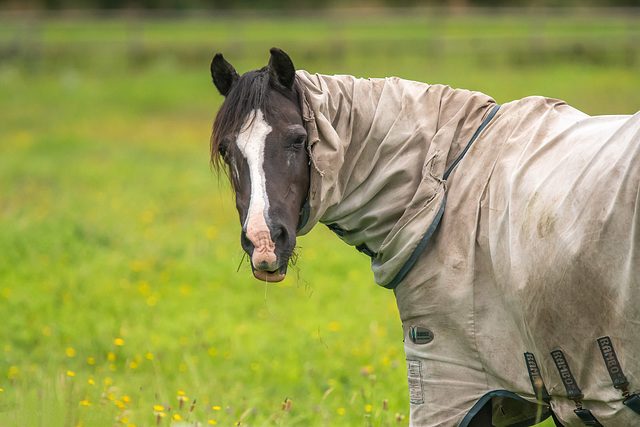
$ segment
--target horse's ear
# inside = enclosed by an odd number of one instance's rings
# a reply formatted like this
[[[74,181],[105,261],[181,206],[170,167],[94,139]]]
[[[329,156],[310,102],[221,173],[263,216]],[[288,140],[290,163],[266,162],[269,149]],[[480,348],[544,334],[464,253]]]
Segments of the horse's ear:
[[[239,74],[231,64],[226,61],[221,53],[217,53],[214,57],[211,63],[211,75],[214,83],[220,94],[226,97],[235,83],[239,78]]]
[[[269,70],[271,79],[276,81],[283,86],[289,89],[292,88],[295,81],[295,68],[289,56],[283,51],[275,47],[270,49],[271,57],[269,63]]]

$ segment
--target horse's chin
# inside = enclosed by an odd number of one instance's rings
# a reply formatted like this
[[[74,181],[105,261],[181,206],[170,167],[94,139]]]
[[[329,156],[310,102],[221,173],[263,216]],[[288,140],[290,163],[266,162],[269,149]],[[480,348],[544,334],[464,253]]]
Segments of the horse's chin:
[[[286,277],[286,273],[280,273],[279,269],[274,272],[262,271],[253,269],[253,273],[255,278],[261,281],[268,282],[278,282],[282,281]]]

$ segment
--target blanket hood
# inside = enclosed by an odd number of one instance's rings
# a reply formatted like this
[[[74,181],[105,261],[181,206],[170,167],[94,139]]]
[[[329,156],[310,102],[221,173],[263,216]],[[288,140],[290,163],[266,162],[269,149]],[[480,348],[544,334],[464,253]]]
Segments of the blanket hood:
[[[484,94],[395,78],[377,79],[360,79],[350,76],[329,76],[297,71],[297,81],[303,88],[303,116],[308,136],[311,170],[309,198],[303,222],[297,235],[304,235],[318,222],[324,223],[344,241],[370,256],[375,283],[388,288],[395,288],[405,275],[435,229],[444,210],[447,184],[445,175],[463,153],[474,134],[495,105],[495,100]]]

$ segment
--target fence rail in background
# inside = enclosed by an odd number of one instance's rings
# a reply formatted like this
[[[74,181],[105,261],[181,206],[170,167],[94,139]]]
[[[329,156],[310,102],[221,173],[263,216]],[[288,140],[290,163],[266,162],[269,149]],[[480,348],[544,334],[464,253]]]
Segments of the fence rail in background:
[[[138,11],[110,12],[83,11],[52,12],[0,12],[0,64],[19,64],[37,70],[47,70],[53,67],[108,66],[123,61],[130,67],[137,67],[164,59],[183,67],[195,66],[211,56],[212,50],[233,51],[240,57],[264,56],[265,49],[273,45],[284,47],[303,61],[313,61],[315,57],[330,56],[343,68],[359,58],[379,56],[389,61],[412,61],[414,57],[428,57],[433,61],[464,57],[481,67],[501,62],[513,66],[528,66],[551,61],[580,62],[593,65],[606,64],[627,67],[638,67],[640,51],[640,8],[622,9],[529,9],[502,8],[498,9],[469,9],[454,11],[442,9],[379,9],[282,12],[268,11],[238,13],[203,11],[183,11],[179,13]]]

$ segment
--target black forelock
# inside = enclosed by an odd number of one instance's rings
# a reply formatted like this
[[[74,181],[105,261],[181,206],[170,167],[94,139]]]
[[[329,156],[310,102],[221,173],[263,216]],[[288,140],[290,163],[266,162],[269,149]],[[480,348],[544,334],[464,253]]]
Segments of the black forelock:
[[[267,66],[259,70],[250,71],[242,75],[228,94],[220,108],[214,121],[211,139],[211,160],[217,169],[220,165],[219,147],[223,137],[237,133],[249,113],[257,109],[265,110],[265,106],[274,109],[277,105],[269,105],[273,93],[278,93],[299,104],[300,96],[300,91],[296,82],[293,91],[287,90],[277,83],[272,82],[269,76],[269,67]]]

